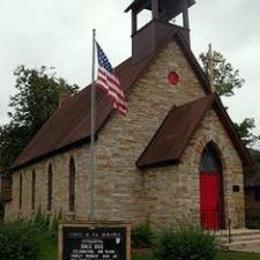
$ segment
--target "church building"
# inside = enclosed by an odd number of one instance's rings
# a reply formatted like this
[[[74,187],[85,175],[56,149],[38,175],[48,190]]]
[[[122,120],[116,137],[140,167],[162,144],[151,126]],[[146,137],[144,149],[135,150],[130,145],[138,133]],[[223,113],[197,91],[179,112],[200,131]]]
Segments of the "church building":
[[[195,0],[136,0],[125,10],[132,13],[132,55],[115,68],[115,74],[119,79],[128,101],[128,115],[124,117],[117,114],[106,95],[97,89],[96,102],[96,123],[95,142],[96,148],[95,221],[130,221],[133,225],[149,221],[154,228],[186,221],[197,224],[206,229],[227,229],[230,222],[233,228],[242,228],[245,224],[245,209],[243,169],[251,165],[250,155],[240,139],[228,114],[220,99],[211,89],[209,81],[192,52],[190,42],[189,9],[195,4]],[[64,100],[60,106],[38,132],[11,166],[12,178],[12,199],[5,205],[5,219],[10,220],[20,217],[31,218],[39,208],[51,215],[61,211],[65,220],[86,221],[90,220],[92,202],[90,148],[91,88],[87,87],[78,93]],[[144,10],[151,12],[152,20],[140,29],[137,25],[138,15]],[[182,16],[182,25],[174,24],[173,19]]]

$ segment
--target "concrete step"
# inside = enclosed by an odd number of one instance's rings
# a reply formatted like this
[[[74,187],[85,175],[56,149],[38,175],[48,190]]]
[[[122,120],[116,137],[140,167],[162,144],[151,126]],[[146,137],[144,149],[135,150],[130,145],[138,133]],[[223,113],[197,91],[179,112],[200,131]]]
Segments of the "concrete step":
[[[253,231],[248,230],[250,231],[246,231],[239,233],[233,233],[231,232],[232,237],[236,238],[237,237],[241,237],[256,236],[260,236],[260,231],[258,230],[251,230]]]
[[[229,250],[236,251],[243,250],[247,250],[248,252],[248,249],[252,248],[252,249],[256,248],[260,248],[260,239],[256,240],[254,240],[241,242],[241,241],[236,242],[232,242],[232,243],[228,245],[229,249]]]
[[[232,237],[239,237],[244,236],[257,235],[259,234],[260,236],[260,230],[241,229],[239,230],[231,230],[231,233]],[[217,237],[223,237],[228,236],[228,231],[226,230],[222,231],[218,231],[215,233]]]
[[[251,241],[260,240],[260,234],[255,234],[257,235],[245,235],[241,236],[231,237],[232,242],[247,242]]]
[[[241,251],[250,252],[250,249],[253,253],[254,252],[256,248],[260,248],[260,230],[258,230],[240,229],[242,230],[231,230],[231,242],[229,245],[228,240],[228,231],[219,231],[216,233],[217,239],[220,244],[226,248],[227,248],[232,251]]]

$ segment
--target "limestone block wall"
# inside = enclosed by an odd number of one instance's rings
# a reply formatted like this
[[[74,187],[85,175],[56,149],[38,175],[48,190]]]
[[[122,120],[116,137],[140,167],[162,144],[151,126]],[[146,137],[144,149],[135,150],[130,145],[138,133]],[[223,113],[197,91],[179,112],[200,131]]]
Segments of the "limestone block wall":
[[[181,222],[189,222],[200,224],[200,196],[199,169],[200,157],[206,145],[212,141],[216,143],[221,153],[221,158],[223,169],[224,204],[225,210],[225,221],[227,227],[228,219],[231,219],[233,228],[239,228],[244,227],[245,222],[244,211],[244,192],[243,169],[240,159],[237,153],[228,137],[226,132],[214,111],[210,110],[205,117],[192,139],[190,144],[184,153],[181,164],[174,166],[168,166],[144,171],[146,189],[147,207],[146,211],[150,218],[151,223],[157,228],[166,223],[171,225]],[[237,193],[233,192],[233,185],[239,185],[241,191]]]
[[[78,148],[73,149],[66,153],[60,154],[25,168],[13,174],[13,185],[12,189],[13,197],[12,201],[6,205],[6,219],[9,220],[19,217],[27,218],[31,218],[40,208],[48,214],[58,214],[61,210],[67,218],[87,219],[85,217],[89,214],[87,205],[89,205],[90,189],[90,185],[88,180],[89,164],[89,146],[83,146]],[[72,156],[75,161],[76,176],[75,193],[75,212],[69,212],[69,199],[68,195],[69,185],[69,163]],[[53,186],[52,209],[49,213],[47,210],[48,197],[47,195],[48,169],[50,163],[53,171]],[[32,172],[35,171],[36,179],[35,204],[35,210],[32,209]],[[19,196],[20,188],[19,190],[20,177],[21,173],[23,176],[22,201],[22,206],[19,210]]]
[[[159,55],[136,83],[129,98],[129,111],[128,116],[124,118],[115,114],[100,132],[97,147],[97,157],[100,188],[105,196],[98,202],[98,217],[107,219],[126,220],[137,222],[145,221],[148,216],[145,210],[145,173],[137,169],[135,164],[139,157],[146,147],[168,113],[174,105],[180,105],[191,101],[205,95],[200,84],[185,58],[181,50],[175,42],[171,42]],[[167,80],[168,72],[173,70],[178,71],[181,79],[180,84],[176,88],[170,85]]]

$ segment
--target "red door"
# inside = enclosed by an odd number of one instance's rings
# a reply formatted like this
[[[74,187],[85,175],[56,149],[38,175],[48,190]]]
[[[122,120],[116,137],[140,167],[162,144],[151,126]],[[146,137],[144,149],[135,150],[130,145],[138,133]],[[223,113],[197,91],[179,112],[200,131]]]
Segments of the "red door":
[[[201,223],[203,228],[209,230],[216,230],[220,228],[221,218],[220,210],[219,181],[218,174],[202,172],[200,175],[200,201],[201,219]]]

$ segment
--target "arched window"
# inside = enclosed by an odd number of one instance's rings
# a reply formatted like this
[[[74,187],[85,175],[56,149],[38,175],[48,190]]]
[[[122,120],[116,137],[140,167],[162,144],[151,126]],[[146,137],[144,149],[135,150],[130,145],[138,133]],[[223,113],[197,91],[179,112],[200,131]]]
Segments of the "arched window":
[[[53,176],[52,165],[50,164],[48,168],[48,176],[47,185],[48,189],[47,194],[47,209],[48,211],[52,210],[52,205],[53,189]]]
[[[214,144],[210,143],[204,148],[201,158],[200,165],[200,172],[215,173],[221,171],[221,163],[218,155],[215,148],[214,149]]]
[[[22,207],[22,201],[23,187],[23,178],[22,174],[20,174],[19,181],[19,208],[21,211]]]
[[[31,207],[33,211],[35,208],[35,198],[36,182],[36,177],[35,170],[33,170],[32,173],[32,190],[31,197],[32,195],[31,200]]]
[[[73,157],[70,158],[69,171],[69,211],[74,211],[75,209],[75,162]]]

